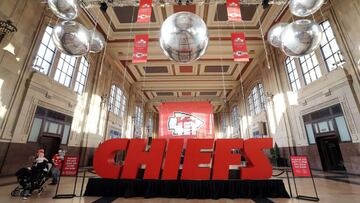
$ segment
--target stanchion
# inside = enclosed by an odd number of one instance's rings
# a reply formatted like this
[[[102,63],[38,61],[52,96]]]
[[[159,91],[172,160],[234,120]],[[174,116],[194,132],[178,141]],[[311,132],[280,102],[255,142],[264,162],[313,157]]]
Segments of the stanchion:
[[[289,189],[291,199],[292,198],[293,198],[292,190],[290,182],[290,178],[288,174],[288,172],[292,169],[289,167],[274,167],[275,170],[278,170],[283,171],[281,173],[276,175],[272,175],[273,177],[277,177],[283,174],[284,172],[286,175],[287,181]]]

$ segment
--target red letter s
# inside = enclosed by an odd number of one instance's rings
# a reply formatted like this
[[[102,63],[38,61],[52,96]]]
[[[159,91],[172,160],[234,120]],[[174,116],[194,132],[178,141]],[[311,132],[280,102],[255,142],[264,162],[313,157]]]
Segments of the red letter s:
[[[263,179],[267,179],[271,178],[272,174],[272,167],[268,159],[262,151],[262,149],[268,149],[272,148],[272,138],[266,138],[256,139],[252,138],[252,139],[245,140],[244,145],[244,154],[246,159],[248,163],[247,167],[241,169],[241,179],[258,180]]]

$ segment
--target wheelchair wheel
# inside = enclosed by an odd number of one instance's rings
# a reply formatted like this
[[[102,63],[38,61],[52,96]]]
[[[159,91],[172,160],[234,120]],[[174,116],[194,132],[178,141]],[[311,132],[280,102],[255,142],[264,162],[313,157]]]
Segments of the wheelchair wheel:
[[[18,186],[11,192],[11,196],[15,197],[20,195],[20,186]]]
[[[38,195],[39,195],[43,192],[45,188],[44,187],[40,187],[38,190]]]
[[[21,189],[20,196],[26,198],[31,196],[31,194],[29,190],[23,189],[22,191]]]

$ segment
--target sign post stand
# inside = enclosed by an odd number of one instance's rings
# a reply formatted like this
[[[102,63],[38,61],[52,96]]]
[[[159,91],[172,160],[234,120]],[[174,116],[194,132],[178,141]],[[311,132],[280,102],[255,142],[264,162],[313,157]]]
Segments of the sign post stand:
[[[293,175],[293,179],[295,187],[296,195],[297,195],[296,198],[299,199],[313,201],[319,201],[319,199],[315,183],[312,173],[311,169],[310,169],[308,160],[306,156],[290,156],[291,166]],[[302,195],[299,195],[297,189],[295,178],[296,177],[311,177],[315,193],[316,196],[314,197]]]
[[[78,171],[79,157],[77,156],[65,156],[64,159],[64,161],[62,165],[59,178],[56,189],[54,199],[67,198],[72,198],[76,196],[75,192],[76,190],[77,181]],[[61,179],[61,176],[74,176],[75,174],[75,182],[72,194],[58,194],[58,190]]]

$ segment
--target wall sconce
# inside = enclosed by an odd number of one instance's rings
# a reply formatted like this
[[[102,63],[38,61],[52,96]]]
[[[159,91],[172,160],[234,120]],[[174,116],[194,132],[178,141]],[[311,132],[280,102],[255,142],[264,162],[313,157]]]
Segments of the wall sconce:
[[[101,105],[106,105],[106,104],[108,100],[108,96],[109,95],[105,94],[101,96]]]
[[[270,92],[265,92],[265,96],[269,99],[271,99],[275,96]]]
[[[5,35],[9,33],[16,32],[17,30],[17,29],[12,23],[10,20],[5,20],[7,21],[0,20],[0,44],[1,42],[5,36]]]

